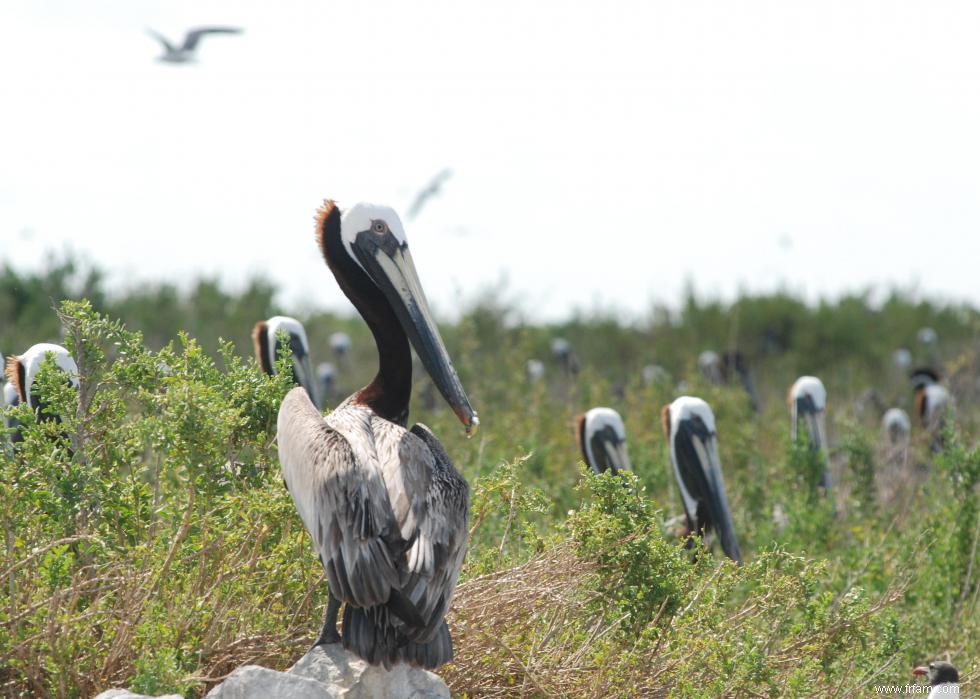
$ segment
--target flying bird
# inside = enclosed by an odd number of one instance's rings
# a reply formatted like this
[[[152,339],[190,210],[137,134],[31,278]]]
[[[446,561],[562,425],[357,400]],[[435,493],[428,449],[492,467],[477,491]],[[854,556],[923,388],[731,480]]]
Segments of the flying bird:
[[[263,372],[271,376],[276,374],[276,362],[283,346],[280,340],[280,332],[284,332],[288,340],[288,346],[291,352],[293,381],[298,386],[304,387],[316,405],[320,405],[316,388],[316,380],[311,367],[309,344],[303,325],[296,319],[285,316],[275,316],[265,321],[261,321],[254,326],[252,334],[255,356]]]
[[[239,28],[229,27],[203,27],[189,30],[186,34],[182,45],[178,46],[171,44],[167,38],[154,30],[146,29],[147,33],[161,43],[165,52],[157,59],[162,62],[180,64],[194,62],[196,49],[204,36],[211,34],[241,34],[243,30]]]
[[[944,661],[934,661],[925,666],[916,667],[913,671],[914,676],[923,675],[927,677],[931,689],[927,699],[954,698],[959,696],[959,675],[957,670],[951,663]]]
[[[33,388],[41,366],[48,355],[53,355],[56,366],[67,375],[67,380],[74,388],[78,388],[79,382],[77,365],[67,350],[59,345],[48,343],[40,343],[34,345],[18,357],[13,357],[6,363],[5,370],[8,382],[4,387],[4,402],[6,407],[12,407],[27,402],[40,420],[53,420],[60,421],[59,417],[48,412],[42,398]],[[7,418],[6,426],[11,429],[19,427],[19,422]],[[14,442],[22,441],[19,430],[13,433],[10,439]]]
[[[668,440],[670,460],[681,495],[687,522],[687,534],[696,534],[703,537],[710,532],[717,532],[724,553],[739,564],[742,560],[727,499],[717,446],[717,436],[713,412],[705,401],[697,397],[681,396],[662,409],[663,429]]]
[[[632,470],[627,451],[625,428],[621,416],[616,411],[606,407],[596,407],[577,417],[577,435],[580,449],[584,460],[594,473],[600,474],[608,470],[614,474]]]
[[[318,213],[316,230],[322,254],[335,279],[372,331],[379,355],[379,370],[372,382],[349,397],[323,419],[303,388],[293,388],[280,407],[277,436],[283,479],[325,568],[329,591],[325,620],[316,644],[337,642],[372,664],[390,667],[401,662],[432,669],[452,660],[452,640],[444,617],[451,603],[466,550],[469,489],[436,436],[421,423],[406,429],[412,385],[412,346],[438,390],[469,433],[479,422],[454,368],[429,309],[398,215],[389,207],[360,203],[342,213],[333,201],[326,201]],[[340,635],[335,629],[340,604],[345,604]]]
[[[811,450],[824,454],[825,468],[819,485],[829,493],[832,485],[827,456],[828,448],[825,423],[826,390],[819,378],[811,376],[803,376],[798,378],[790,388],[788,398],[791,416],[791,438],[794,442],[802,439],[803,431],[799,429],[802,422],[805,426],[805,430]]]
[[[409,209],[407,216],[409,220],[415,219],[429,200],[439,194],[443,185],[452,175],[452,170],[447,168],[442,170],[429,182],[427,186],[418,192],[412,204]]]

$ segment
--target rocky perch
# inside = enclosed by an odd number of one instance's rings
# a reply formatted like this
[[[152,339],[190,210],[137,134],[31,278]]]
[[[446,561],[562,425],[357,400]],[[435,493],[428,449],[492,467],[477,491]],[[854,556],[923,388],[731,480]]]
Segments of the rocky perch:
[[[431,672],[403,665],[388,671],[381,667],[372,666],[343,649],[339,644],[314,647],[289,670],[281,672],[254,665],[240,667],[206,695],[206,699],[335,699],[447,699],[451,696],[447,686],[440,677]],[[101,693],[94,699],[151,699],[125,690],[113,689]],[[167,695],[156,699],[183,699],[177,695]]]

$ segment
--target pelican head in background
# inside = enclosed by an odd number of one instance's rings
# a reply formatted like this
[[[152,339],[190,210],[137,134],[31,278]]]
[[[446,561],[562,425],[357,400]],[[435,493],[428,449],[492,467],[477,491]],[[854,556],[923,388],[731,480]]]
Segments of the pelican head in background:
[[[336,371],[334,365],[329,362],[322,362],[317,365],[316,374],[319,385],[321,399],[324,403],[333,395],[336,384]]]
[[[644,385],[649,386],[660,384],[666,384],[670,383],[671,379],[670,373],[659,364],[647,364],[641,370],[641,375]]]
[[[567,376],[574,377],[578,372],[580,368],[579,362],[576,355],[567,339],[560,337],[552,338],[551,346],[552,357],[563,370]]]
[[[712,531],[716,532],[726,556],[739,563],[742,559],[729,507],[718,452],[714,415],[706,402],[697,397],[681,396],[662,410],[663,428],[668,440],[670,459],[683,502],[689,533],[703,536]]]
[[[327,201],[318,213],[316,229],[321,251],[340,288],[365,320],[374,337],[379,357],[379,371],[370,383],[349,397],[324,419],[301,387],[292,389],[283,400],[278,417],[278,446],[283,479],[324,567],[330,592],[326,616],[317,644],[337,642],[370,663],[388,667],[401,662],[432,669],[452,659],[452,643],[445,616],[450,606],[466,550],[469,494],[468,485],[454,467],[441,443],[427,427],[418,424],[406,430],[412,384],[412,346],[439,392],[469,433],[479,422],[450,359],[426,301],[399,216],[389,207],[360,203],[342,213],[333,201]],[[340,635],[335,629],[340,604],[345,604]]]
[[[331,334],[329,340],[331,350],[338,361],[345,361],[349,356],[351,345],[351,340],[348,334],[339,331]]]
[[[263,372],[271,376],[276,374],[276,362],[283,346],[279,338],[280,332],[284,332],[288,338],[288,346],[291,352],[293,380],[295,384],[306,389],[315,404],[320,405],[310,358],[309,345],[303,325],[296,319],[285,316],[275,316],[256,324],[252,334],[255,356]]]
[[[28,403],[37,415],[39,420],[60,420],[59,416],[48,414],[44,401],[34,389],[34,384],[43,363],[48,355],[53,356],[56,366],[67,375],[67,379],[74,388],[78,388],[79,382],[77,365],[67,350],[59,345],[48,343],[40,343],[34,345],[23,354],[7,361],[5,369],[8,383],[4,388],[4,402],[7,407],[12,407],[21,403]],[[12,434],[12,441],[20,441],[19,431]],[[8,428],[16,427],[15,421],[11,420],[7,423]]]
[[[907,413],[903,410],[899,408],[890,408],[884,414],[882,418],[882,430],[891,445],[896,446],[905,444],[909,441],[911,426],[911,422]]]
[[[627,451],[625,428],[621,416],[614,410],[604,407],[596,407],[577,417],[577,437],[584,461],[594,473],[599,474],[609,470],[614,474],[632,470]]]
[[[710,350],[705,350],[698,356],[697,363],[699,371],[706,380],[715,385],[720,384],[722,380],[722,372],[721,359],[717,352]]]
[[[805,430],[811,449],[817,452],[822,452],[826,456],[828,449],[825,423],[826,391],[820,379],[812,376],[802,376],[795,381],[789,390],[788,399],[791,415],[791,438],[794,442],[802,439],[801,423],[805,423]],[[828,461],[819,485],[829,491],[831,487],[831,481]]]
[[[943,446],[943,431],[946,419],[950,416],[953,408],[953,402],[952,397],[947,388],[940,384],[941,377],[938,371],[926,367],[914,370],[910,376],[915,392],[915,410],[921,424],[930,433],[932,440],[931,446],[934,451],[940,451]]]
[[[532,385],[539,383],[543,380],[545,373],[545,367],[544,363],[537,359],[532,358],[527,360],[525,367],[525,372],[528,383]]]
[[[959,696],[959,677],[958,670],[951,663],[944,661],[934,661],[925,666],[916,667],[911,674],[915,676],[926,676],[931,689],[927,699],[938,699],[942,697],[954,698]]]

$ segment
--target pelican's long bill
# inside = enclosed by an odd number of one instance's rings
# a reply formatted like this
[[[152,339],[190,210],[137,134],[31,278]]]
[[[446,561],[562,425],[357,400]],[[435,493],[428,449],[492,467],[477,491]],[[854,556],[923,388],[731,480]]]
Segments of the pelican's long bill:
[[[406,241],[398,239],[384,221],[373,221],[370,230],[359,231],[354,238],[351,248],[360,264],[383,293],[394,311],[411,343],[437,388],[470,434],[477,428],[479,420],[463,388],[432,316]]]
[[[814,451],[822,451],[827,445],[824,411],[817,409],[810,395],[804,395],[795,401],[796,416],[792,423],[792,435],[794,442],[798,437],[798,424],[801,418],[805,423],[806,430],[811,447]]]
[[[707,518],[698,513],[698,521],[710,521],[716,528],[722,548],[728,557],[740,563],[742,559],[726,494],[718,452],[716,435],[706,429],[704,423],[690,419],[685,419],[680,422],[675,444],[679,470],[685,481],[690,477],[703,478],[706,485],[704,489],[704,498],[699,505],[707,509]]]

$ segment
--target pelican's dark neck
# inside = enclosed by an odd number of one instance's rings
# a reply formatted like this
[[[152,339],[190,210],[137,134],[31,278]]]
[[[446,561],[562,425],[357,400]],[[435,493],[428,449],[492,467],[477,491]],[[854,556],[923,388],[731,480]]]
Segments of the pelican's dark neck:
[[[318,223],[318,234],[325,259],[343,292],[350,300],[368,325],[374,337],[379,357],[379,371],[371,382],[353,395],[353,402],[368,406],[381,417],[404,426],[407,422],[412,380],[412,361],[409,341],[398,319],[385,296],[347,252],[341,237],[339,209],[334,206],[321,214]]]

